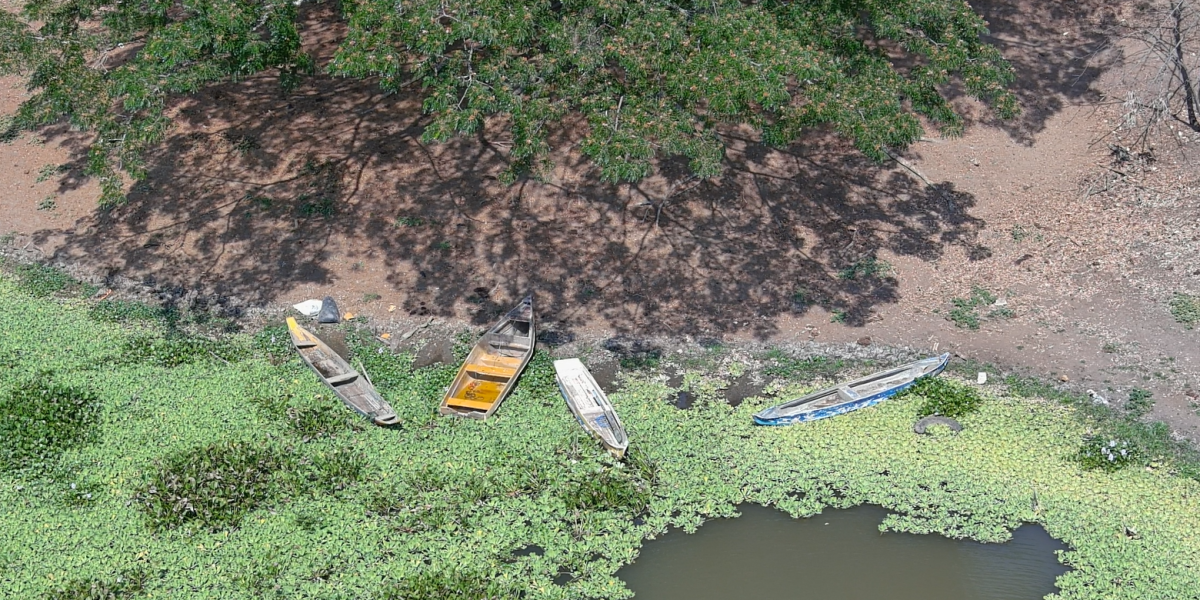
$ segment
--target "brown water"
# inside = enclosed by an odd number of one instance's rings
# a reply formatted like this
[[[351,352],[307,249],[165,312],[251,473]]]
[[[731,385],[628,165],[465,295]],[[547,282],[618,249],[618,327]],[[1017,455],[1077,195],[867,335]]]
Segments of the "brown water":
[[[692,536],[676,531],[644,545],[636,562],[617,573],[640,600],[727,600],[740,598],[766,600],[1035,600],[1055,591],[1054,579],[1068,569],[1057,562],[1054,551],[1067,549],[1038,526],[1026,525],[1015,531],[1012,540],[1003,544],[985,544],[930,535],[879,533],[878,526],[887,512],[880,507],[864,506],[846,510],[831,510],[807,519],[792,519],[783,512],[754,505],[743,505],[741,518],[709,521]]]

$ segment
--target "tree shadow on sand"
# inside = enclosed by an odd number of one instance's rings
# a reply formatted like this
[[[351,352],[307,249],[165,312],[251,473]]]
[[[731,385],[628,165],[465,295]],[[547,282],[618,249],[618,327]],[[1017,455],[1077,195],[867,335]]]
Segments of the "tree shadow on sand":
[[[783,150],[765,147],[739,128],[723,132],[729,145],[723,177],[694,180],[680,161],[664,160],[654,176],[635,185],[607,185],[575,148],[581,129],[570,121],[560,124],[553,147],[573,149],[555,157],[558,166],[546,182],[527,180],[508,187],[496,179],[506,165],[504,123],[494,122],[477,136],[431,146],[419,142],[425,122],[417,89],[386,96],[372,82],[317,76],[286,97],[271,76],[211,87],[174,104],[178,126],[151,159],[150,177],[133,190],[126,205],[92,214],[67,229],[37,232],[36,239],[63,238],[57,257],[91,265],[99,271],[263,303],[297,301],[296,288],[310,285],[337,295],[383,291],[409,314],[463,318],[486,324],[528,292],[536,296],[539,319],[563,332],[594,325],[619,332],[707,335],[740,332],[771,336],[783,315],[805,315],[819,306],[850,325],[864,325],[881,305],[897,302],[899,281],[882,260],[889,254],[933,261],[957,246],[972,260],[985,260],[991,253],[977,241],[984,222],[968,213],[977,200],[948,183],[927,187],[900,170],[874,164],[834,137],[815,131],[805,142]],[[311,8],[306,42],[324,59],[340,35],[324,5]]]
[[[1123,61],[1120,49],[1111,45],[1119,8],[1117,4],[1100,0],[1084,0],[1069,2],[1042,2],[1035,0],[979,0],[970,3],[988,22],[989,34],[982,37],[984,41],[997,47],[1013,66],[1016,78],[1011,87],[1021,108],[1021,114],[1014,119],[1003,121],[988,116],[982,124],[1003,129],[1015,140],[1025,145],[1032,145],[1037,134],[1044,130],[1049,119],[1071,104],[1093,104],[1103,100],[1103,95],[1095,86],[1101,74]]]

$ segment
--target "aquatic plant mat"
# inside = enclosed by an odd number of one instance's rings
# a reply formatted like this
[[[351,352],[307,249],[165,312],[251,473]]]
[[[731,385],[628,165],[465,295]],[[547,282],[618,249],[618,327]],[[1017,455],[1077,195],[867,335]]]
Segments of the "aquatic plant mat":
[[[925,400],[916,394],[848,415],[795,427],[755,428],[750,414],[822,383],[801,374],[771,387],[773,398],[749,398],[735,408],[721,401],[720,389],[735,379],[728,369],[695,370],[682,378],[694,400],[688,411],[669,403],[678,393],[652,371],[630,369],[610,396],[629,431],[632,447],[625,463],[617,463],[577,425],[555,389],[550,357],[540,352],[496,417],[485,422],[434,416],[442,391],[454,375],[452,367],[411,368],[412,356],[395,356],[364,337],[348,336],[349,346],[406,424],[392,430],[369,426],[333,400],[290,350],[282,327],[212,339],[150,319],[98,319],[94,303],[64,296],[38,298],[22,290],[17,279],[0,280],[0,422],[38,422],[38,427],[4,429],[0,475],[0,598],[440,598],[617,599],[631,594],[614,573],[635,558],[642,543],[676,525],[692,531],[708,518],[733,516],[739,502],[774,505],[798,517],[869,502],[892,511],[881,528],[1002,542],[1023,522],[1038,523],[1071,548],[1058,559],[1073,569],[1058,579],[1060,598],[1188,599],[1200,597],[1200,485],[1178,461],[1148,448],[1122,469],[1083,468],[1078,458],[1083,442],[1110,433],[1104,424],[1057,400],[997,396],[1005,387],[984,387],[978,409],[960,418],[965,430],[918,436],[911,429]]]

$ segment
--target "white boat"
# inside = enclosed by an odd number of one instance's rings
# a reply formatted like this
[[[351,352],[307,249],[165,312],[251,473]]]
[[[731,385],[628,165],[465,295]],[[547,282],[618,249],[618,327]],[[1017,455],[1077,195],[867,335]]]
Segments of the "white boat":
[[[616,458],[622,458],[628,447],[628,439],[624,428],[606,395],[580,360],[575,358],[554,361],[557,384],[569,407],[585,430],[598,439]]]

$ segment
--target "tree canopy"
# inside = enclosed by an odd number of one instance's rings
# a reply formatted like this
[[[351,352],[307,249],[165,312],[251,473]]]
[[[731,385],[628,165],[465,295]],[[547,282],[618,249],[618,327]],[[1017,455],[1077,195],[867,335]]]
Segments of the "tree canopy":
[[[580,115],[589,126],[581,147],[607,181],[634,181],[648,174],[655,156],[686,156],[697,176],[719,174],[724,146],[716,130],[720,123],[749,124],[771,145],[786,145],[813,126],[830,126],[877,160],[921,137],[921,115],[952,135],[963,126],[943,91],[951,83],[993,106],[1002,117],[1016,114],[1016,101],[1006,89],[1013,71],[995,48],[981,41],[987,23],[963,0],[343,0],[339,13],[349,28],[327,70],[334,75],[377,79],[386,91],[418,84],[430,119],[423,134],[430,141],[478,131],[489,116],[500,116],[511,134],[509,179],[545,171],[552,152],[548,131],[568,115]],[[62,121],[95,134],[86,170],[103,184],[102,204],[122,199],[121,169],[136,178],[145,177],[144,152],[167,134],[166,102],[173,95],[191,93],[209,84],[275,70],[286,93],[315,70],[314,60],[303,52],[298,26],[298,0],[30,0],[19,15],[0,11],[0,73],[26,73],[32,93],[12,119],[9,133]]]

